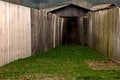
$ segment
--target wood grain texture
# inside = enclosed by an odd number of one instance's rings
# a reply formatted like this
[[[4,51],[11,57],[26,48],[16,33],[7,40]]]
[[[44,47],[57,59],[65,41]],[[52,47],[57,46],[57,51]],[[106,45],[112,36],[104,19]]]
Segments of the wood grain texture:
[[[88,13],[89,19],[88,36],[89,34],[88,39],[89,37],[88,42],[88,46],[102,53],[104,53],[104,55],[105,55],[109,58],[114,60],[120,62],[120,25],[119,27],[120,23],[120,17],[119,19],[120,15],[120,9],[118,8],[111,8],[113,9],[99,10],[101,11],[92,12]]]
[[[70,5],[65,7],[64,7],[57,10],[54,10],[50,13],[53,13],[61,17],[78,17],[79,16],[80,17],[84,15],[85,13],[86,15],[89,10],[87,10],[83,8],[74,6],[75,5]]]
[[[0,23],[0,66],[5,65],[3,64],[8,64],[8,63],[18,59],[27,57],[31,55],[31,20],[30,15],[31,17],[30,8],[25,7],[18,5],[13,4],[1,1],[0,2],[0,18],[1,16]]]
[[[54,14],[49,13],[48,15],[47,12],[48,11],[42,10],[36,10],[32,9],[31,14],[32,14],[31,18],[32,16],[32,30],[31,28],[32,32],[31,30],[32,38],[31,37],[32,41],[32,54],[41,53],[39,52],[47,51],[51,49],[61,45],[62,43],[61,39],[62,37],[62,31],[63,19]]]

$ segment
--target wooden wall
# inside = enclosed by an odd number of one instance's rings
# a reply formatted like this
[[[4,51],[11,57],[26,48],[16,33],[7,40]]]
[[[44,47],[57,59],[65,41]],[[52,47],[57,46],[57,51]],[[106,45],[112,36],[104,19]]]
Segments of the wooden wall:
[[[116,61],[120,62],[120,9],[118,8],[111,8],[113,9],[99,10],[101,11],[91,12],[88,14],[89,18],[88,36],[88,46],[100,52],[105,54],[107,57]]]
[[[60,18],[54,14],[47,14],[47,11],[45,10],[34,10],[33,8],[31,12],[32,16],[32,32],[31,30],[32,38],[32,52],[33,54],[38,53],[49,50],[50,49],[54,48],[61,45],[62,43],[62,32],[63,24],[63,20],[64,19]]]
[[[30,8],[25,7],[18,5],[13,4],[1,1],[0,2],[0,66],[1,66],[8,63],[18,59],[27,57],[31,55],[31,35],[30,37],[31,33],[31,20],[30,15],[31,17]]]

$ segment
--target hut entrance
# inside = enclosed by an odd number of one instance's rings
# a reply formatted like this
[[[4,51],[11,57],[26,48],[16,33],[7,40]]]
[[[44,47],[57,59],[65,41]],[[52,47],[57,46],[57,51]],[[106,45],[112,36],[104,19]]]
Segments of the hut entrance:
[[[63,31],[63,45],[67,45],[65,44],[70,45],[78,45],[79,43],[79,39],[78,35],[79,37],[78,28],[78,18],[76,17],[71,17],[67,18],[64,18],[64,22]]]

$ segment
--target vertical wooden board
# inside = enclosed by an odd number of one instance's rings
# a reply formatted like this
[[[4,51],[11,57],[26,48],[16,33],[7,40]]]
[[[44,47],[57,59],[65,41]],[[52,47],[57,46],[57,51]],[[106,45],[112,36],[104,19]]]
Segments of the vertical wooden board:
[[[52,31],[53,33],[52,28],[52,14],[48,14],[47,17],[47,21],[48,25],[47,23],[48,28],[48,32],[47,30],[48,36],[48,49],[52,49]]]
[[[43,22],[44,18],[43,15],[43,11],[40,11],[39,15],[40,14],[39,20],[40,19],[41,19],[41,23],[39,27],[40,27],[40,29],[41,35],[40,33],[41,40],[40,38],[41,42],[40,40],[41,46],[40,44],[41,53],[44,49],[44,45],[43,40],[43,34],[45,36],[43,33],[44,27],[43,26]],[[40,23],[40,20],[39,21]]]
[[[63,19],[61,18],[59,18],[59,46],[63,45],[62,44],[62,31],[63,23]]]
[[[114,21],[117,21],[115,19],[114,10],[111,10],[112,18],[111,24],[112,22],[111,26],[112,24],[111,28],[112,26],[112,36],[113,34],[112,38],[113,37],[111,42],[109,44],[113,43],[112,44],[112,47],[111,47],[113,50],[110,55],[109,57],[112,59],[115,59],[116,49],[116,38],[115,40],[116,36],[116,27]],[[113,53],[114,51],[114,55]]]
[[[16,48],[15,46],[14,48],[15,44],[15,33],[14,32],[15,32],[14,23],[14,17],[10,17],[12,22],[11,23],[11,29],[13,29],[14,31],[13,32],[13,54],[12,52],[10,58],[11,56],[11,61],[14,61],[14,56]],[[11,15],[9,16],[13,16],[14,14],[13,10],[14,12],[14,8],[12,4],[10,4],[11,7],[10,12],[11,10]]]
[[[103,52],[101,51],[103,51],[101,47],[101,45],[102,47],[101,42],[103,38],[102,37],[102,32],[101,34],[102,29],[102,25],[101,27],[102,23],[101,24],[102,17],[100,10],[99,12],[98,19],[99,17],[98,26],[99,26],[98,31],[99,31],[98,34],[99,35],[98,38],[99,39],[98,44],[99,44],[98,47],[99,51]]]
[[[15,42],[14,46],[15,44],[14,48],[15,50],[13,54],[13,60],[17,60],[18,58],[18,54],[20,54],[20,49],[18,45],[20,44],[17,44],[21,41],[18,41],[20,37],[18,35],[18,27],[19,27],[18,23],[18,19],[17,8],[16,10],[17,6],[13,5],[13,10],[11,11],[15,12],[11,15],[15,17],[11,17],[13,18],[13,24],[12,28],[13,26],[12,30],[14,27],[14,33],[12,34],[16,35],[14,37],[14,42]],[[18,48],[19,48],[19,49],[18,50]]]
[[[52,31],[51,38],[51,43],[52,45],[51,46],[53,49],[54,45],[54,34],[53,36],[54,32],[54,18],[52,14],[51,17],[52,21],[51,19],[52,23],[51,21],[51,33]]]
[[[7,52],[7,48],[6,43],[7,43],[6,36],[7,38],[6,33],[6,23],[5,19],[6,13],[6,3],[3,3],[2,6],[2,35],[3,33],[2,38],[2,48],[3,58],[4,56],[3,61],[5,65],[6,63],[6,59],[7,57],[6,58],[7,54],[6,56]]]
[[[98,27],[97,20],[97,16],[98,18],[97,13],[99,12],[96,12],[95,15],[95,20],[94,33],[94,49],[97,50],[97,25]]]
[[[28,8],[24,8],[23,6],[24,11],[22,12],[26,14],[23,15],[24,19],[23,17],[24,20],[23,21],[25,22],[23,26],[24,32],[23,36],[24,44],[24,48],[23,46],[24,50],[23,48],[24,52],[24,58],[30,56],[31,56],[31,54],[29,48],[32,47],[28,44],[31,44],[29,41],[30,38],[28,37],[31,36],[31,31],[29,30],[30,24],[30,18],[29,14],[30,16],[30,12]]]
[[[48,42],[49,37],[48,39],[48,33],[49,29],[48,31],[47,20],[47,14],[45,9],[44,13],[45,19],[46,24],[45,22],[45,36],[46,34],[45,39],[45,51],[48,51],[48,45],[47,45],[49,41]]]
[[[43,16],[42,25],[41,24],[42,28],[42,36],[41,34],[42,38],[42,43],[43,45],[42,52],[46,50],[46,22],[44,10],[43,9],[41,14],[43,14],[40,16]]]
[[[45,39],[45,51],[49,50],[48,49],[47,41],[48,43],[47,36],[48,29],[47,26],[48,28],[47,23],[47,15],[46,11],[44,11],[45,19],[45,23],[46,21],[45,26],[45,36],[46,34]]]
[[[48,34],[47,34],[49,30],[48,31],[47,20],[47,13],[48,12],[44,11],[45,17],[45,23],[46,21],[45,28],[46,28],[45,31],[45,36],[46,34],[45,41],[46,39],[45,46],[46,47],[45,50],[46,51],[50,50],[48,48],[48,44],[47,46],[48,41],[49,37],[48,39]]]
[[[0,18],[1,16],[0,23],[0,45],[1,43],[0,48],[0,57],[1,55],[0,60],[0,66],[4,65],[3,64],[3,59],[2,46],[2,4],[0,0],[1,9],[0,7]]]
[[[107,30],[107,22],[106,24],[107,19],[106,15],[106,11],[104,10],[105,11],[100,11],[99,19],[100,17],[99,26],[100,24],[99,30],[100,34],[99,32],[99,40],[100,38],[99,43],[99,52],[103,52],[101,53],[106,54],[104,50],[108,51],[107,50],[106,48],[107,46],[105,45],[106,39],[105,38],[107,34],[106,28]],[[101,45],[101,43],[102,43],[102,44]]]
[[[23,54],[24,56],[23,58],[27,57],[31,55],[28,55],[29,54],[28,51],[29,51],[28,48],[30,47],[28,46],[28,41],[30,40],[28,38],[29,38],[29,36],[31,34],[27,35],[27,33],[29,33],[29,29],[28,28],[29,26],[28,26],[28,21],[29,21],[28,15],[29,15],[29,10],[27,10],[28,9],[23,7],[23,13],[25,14],[23,16],[24,17],[23,20],[25,23],[24,23],[23,28],[24,29],[24,32],[23,32],[23,40],[24,40],[23,53],[25,53]],[[27,11],[26,10],[27,10]],[[28,15],[27,14],[28,14]],[[22,29],[21,30],[22,30]]]
[[[99,19],[100,15],[99,13],[101,12],[97,12],[96,17],[96,31],[95,29],[96,33],[95,37],[96,39],[96,50],[100,51],[99,46],[100,46],[99,39],[100,35],[99,30],[100,26],[99,21],[100,23]]]
[[[114,39],[115,43],[114,41],[114,46],[113,49],[114,47],[113,52],[114,50],[113,55],[113,59],[118,60],[118,55],[117,55],[119,52],[119,47],[118,49],[119,43],[119,30],[118,32],[119,28],[118,22],[119,23],[118,17],[119,13],[119,9],[117,8],[116,8],[112,11],[114,11],[113,15],[114,13],[114,22],[113,20],[114,24],[115,28],[114,26],[115,30],[115,33],[114,31],[115,35],[115,41]]]
[[[41,36],[40,41],[40,47],[41,53],[44,49],[43,36],[43,27],[44,29],[43,24],[44,20],[43,22],[44,18],[43,15],[43,11],[41,11],[43,10],[39,11],[40,17],[39,16],[40,27],[39,25],[40,29],[40,38]],[[41,23],[40,21],[41,19]],[[45,36],[45,35],[44,34],[44,36]],[[42,46],[42,47],[41,48],[41,46]]]
[[[93,15],[93,23],[92,27],[93,25],[92,30],[92,48],[95,49],[95,35],[94,37],[95,33],[95,23],[96,25],[95,20],[95,13],[93,13],[94,17]]]
[[[118,8],[118,16],[119,16],[117,25],[118,29],[118,45],[117,50],[118,48],[117,59],[119,63],[120,61],[120,8]]]
[[[24,55],[25,51],[24,53],[25,49],[26,48],[24,48],[26,44],[25,44],[24,40],[25,28],[23,28],[27,26],[23,26],[25,25],[23,23],[25,22],[24,18],[21,18],[25,16],[23,15],[22,17],[23,11],[23,7],[21,7],[20,11],[21,9],[20,13],[20,17],[19,15],[21,27],[19,24],[19,29],[21,33],[22,34],[18,34],[19,37],[20,35],[20,40],[19,38],[20,42],[19,42],[21,46],[21,50],[20,53],[22,54],[21,57],[22,58],[24,58],[25,54]],[[25,13],[24,12],[24,14],[25,14]],[[22,22],[22,21],[23,21],[24,22]],[[23,43],[23,44],[22,45],[22,43]]]
[[[95,49],[95,28],[96,24],[95,17],[96,13],[94,13],[93,20],[93,29],[92,40],[93,38],[92,42],[93,40],[92,44],[92,48]]]
[[[9,62],[13,61],[12,60],[11,56],[12,58],[13,48],[13,36],[11,35],[13,35],[12,22],[12,17],[11,19],[12,15],[11,17],[12,11],[11,12],[12,7],[9,3]]]
[[[26,13],[26,17],[28,15],[28,21],[29,19],[27,26],[28,24],[28,27],[29,33],[26,35],[29,36],[28,40],[29,52],[28,51],[29,55],[32,55],[31,44],[31,21],[32,23],[31,18],[31,10],[32,9],[28,8],[29,12],[28,10],[29,15],[28,13],[27,15],[27,10]]]
[[[35,44],[36,48],[35,46],[37,52],[39,52],[39,50],[40,50],[38,46],[39,39],[38,35],[39,37],[39,28],[38,23],[40,22],[40,18],[38,12],[39,14],[39,11],[36,11],[35,16],[35,38],[36,40]],[[36,21],[37,19],[38,21],[39,22]],[[41,14],[42,13],[40,13],[40,14]],[[41,22],[42,22],[42,21],[41,20]],[[41,25],[40,24],[40,26],[41,26]],[[44,46],[44,45],[43,44],[43,46]]]
[[[53,22],[54,20],[53,28],[54,26],[53,30],[54,34],[53,32],[53,46],[55,49],[56,45],[56,40],[55,42],[56,38],[56,18],[54,14],[53,16]]]
[[[90,47],[93,48],[92,45],[93,47],[93,30],[94,24],[93,23],[94,21],[93,16],[94,14],[92,12],[91,17],[91,22],[90,27],[91,25],[90,30],[90,35],[91,33],[90,37],[91,41],[90,39],[91,43],[90,41]]]
[[[83,32],[83,17],[79,17],[78,20],[78,30],[79,28],[78,32],[79,31],[80,43],[80,44],[84,45],[84,42],[83,37],[84,39]]]
[[[36,15],[36,11],[32,9],[31,15],[32,14],[31,18],[32,22],[31,20],[32,24],[31,29],[32,29],[31,33],[32,35],[31,40],[32,38],[32,54],[35,54],[36,50],[35,51],[36,45],[36,38],[35,33],[36,35],[35,31],[36,33],[35,29],[36,31],[36,26],[35,21],[39,21],[35,19],[37,18],[34,17],[36,17],[35,13]],[[38,18],[39,18],[39,17],[38,16]]]
[[[120,37],[119,33],[120,35],[119,30],[120,30],[119,25],[119,17],[118,19],[119,13],[119,8],[116,8],[116,14],[115,14],[117,21],[116,25],[117,27],[117,49],[116,58],[119,62],[120,61],[119,57],[120,59],[120,52],[119,54],[120,50],[118,49],[120,49],[120,45],[119,47],[120,43],[120,42],[119,36]]]
[[[48,51],[50,48],[50,32],[49,34],[50,30],[50,27],[49,22],[48,24],[49,15],[48,13],[46,20],[47,19],[46,25],[47,27],[47,35],[46,33],[47,37],[46,36],[47,40],[46,38],[47,42],[48,43],[46,43]],[[47,26],[49,25],[49,27]]]
[[[25,16],[27,16],[27,18],[25,18],[25,21],[27,21],[25,25],[26,26],[27,26],[25,31],[26,35],[25,34],[26,44],[26,48],[25,52],[27,53],[26,57],[31,56],[31,36],[30,38],[31,34],[31,28],[30,30],[31,26],[31,20],[30,16],[31,18],[30,13],[30,9],[26,8],[25,12]],[[26,38],[27,38],[27,39],[26,40]]]
[[[99,22],[99,15],[100,17],[99,12],[97,12],[96,15],[96,28],[95,32],[96,32],[95,38],[96,42],[95,45],[96,43],[96,50],[100,51],[98,50],[100,50],[99,47],[99,36],[100,38],[99,29],[99,25],[100,27]]]
[[[109,26],[110,28],[109,23],[109,19],[108,21],[109,17],[108,15],[107,17],[107,12],[109,11],[105,10],[104,13],[103,17],[104,21],[102,26],[103,28],[102,27],[102,32],[103,38],[102,36],[103,40],[101,43],[104,42],[103,46],[102,50],[103,48],[103,52],[107,57],[108,52],[108,48],[109,44],[108,39],[109,41]],[[101,22],[102,22],[102,21],[101,20]]]
[[[12,49],[11,51],[12,46],[12,42],[11,38],[12,40],[11,33],[12,35],[11,28],[11,22],[10,24],[11,20],[11,14],[10,10],[11,12],[11,8],[10,4],[8,4],[8,8],[7,13],[8,17],[7,15],[8,20],[7,18],[8,22],[9,28],[8,32],[9,30],[8,35],[9,42],[8,40],[8,46],[9,50],[7,51],[9,51],[8,58],[8,62],[11,62],[11,57]]]
[[[98,49],[101,50],[101,42],[100,44],[101,40],[100,38],[101,36],[101,29],[100,31],[101,25],[100,27],[101,21],[100,23],[101,19],[101,16],[100,18],[101,13],[99,11],[98,16],[99,16],[98,19],[99,17],[98,22],[98,36],[99,34],[98,39],[98,45],[99,43]]]
[[[116,43],[116,48],[115,59],[119,61],[119,56],[118,58],[119,54],[119,50],[120,52],[119,48],[119,44],[120,46],[119,41],[119,17],[118,19],[119,13],[119,8],[116,8],[114,13],[116,21],[116,25],[115,23],[116,29],[116,40],[117,38]]]
[[[93,34],[92,30],[93,24],[92,25],[93,19],[92,20],[93,16],[92,18],[93,14],[91,11],[91,14],[90,12],[88,16],[90,17],[88,18],[89,20],[88,34],[88,45],[91,49],[92,47],[92,32]]]
[[[110,28],[108,35],[109,33],[108,38],[108,42],[109,40],[108,46],[109,44],[108,49],[108,57],[111,58],[112,58],[113,50],[114,45],[113,42],[114,44],[113,38],[115,38],[114,33],[113,33],[115,28],[114,27],[116,26],[112,25],[115,23],[113,23],[114,17],[112,10],[109,10],[108,14],[109,13],[108,15],[110,20],[109,21],[109,30]],[[112,19],[113,19],[113,20],[112,21]]]
[[[62,22],[62,18],[59,18],[59,46],[63,45],[62,44],[61,33]]]
[[[58,16],[58,24],[57,22],[58,26],[57,28],[59,29],[57,29],[58,33],[57,31],[58,35],[57,33],[58,36],[57,41],[58,47],[59,45],[59,31],[60,23],[59,25],[60,21],[60,18]]]
[[[109,23],[109,19],[108,21],[109,15],[107,18],[107,12],[109,11],[105,10],[104,11],[104,12],[102,16],[103,16],[103,20],[101,22],[103,21],[101,28],[102,26],[102,31],[101,29],[102,33],[102,42],[100,43],[104,42],[103,43],[103,45],[101,44],[102,46],[102,48],[104,55],[106,55],[107,57],[108,51],[108,45],[109,45],[108,41],[109,37],[108,39],[109,34],[108,36],[109,32],[109,26],[110,28]]]
[[[32,10],[32,26],[31,30],[32,28],[31,34],[33,35],[32,38],[32,46],[33,44],[32,49],[32,53],[34,54],[35,53],[36,43],[35,31],[36,29],[35,22],[36,20],[35,18],[36,14],[35,16],[35,10]]]
[[[21,22],[22,20],[21,19],[22,15],[21,17],[22,9],[19,5],[18,7],[19,11],[18,9],[17,14],[20,16],[17,17],[16,13],[15,16],[16,14],[15,19],[19,19],[18,20],[17,24],[14,25],[14,44],[15,42],[14,47],[17,51],[14,53],[17,53],[18,57],[18,59],[22,58],[23,54],[23,49],[22,46],[24,46],[20,44],[23,43],[24,45],[24,41],[20,40],[23,39],[21,36],[23,33],[23,31],[21,31],[20,27],[23,28],[23,24],[25,24]],[[19,34],[20,34],[20,35],[19,36]],[[18,40],[17,41],[17,39],[18,39]],[[22,42],[21,43],[21,41],[22,41]],[[20,46],[17,46],[18,45]],[[19,49],[19,50],[18,51],[18,49]]]
[[[61,24],[61,46],[62,44],[62,40],[63,28],[64,19],[62,17]]]
[[[6,30],[7,34],[6,32],[7,37],[6,35],[7,39],[7,45],[6,43],[7,47],[8,50],[7,51],[7,55],[6,58],[7,56],[7,61],[5,62],[9,63],[9,55],[10,57],[9,52],[10,52],[9,49],[9,4],[6,4]]]
[[[119,41],[118,46],[118,53],[117,54],[118,62],[120,62],[120,8],[118,8],[118,11],[119,15],[118,13],[119,17],[117,25],[118,29],[118,37],[119,35],[118,43]]]
[[[52,49],[53,47],[53,15],[51,13],[50,18],[49,22],[48,20],[49,24],[51,24],[51,31],[50,29],[51,35],[51,42],[50,40],[51,44],[50,43]]]
[[[117,52],[113,53],[113,58],[117,59],[117,55],[118,51],[117,46],[118,48],[118,29],[117,25],[118,19],[118,12],[117,8],[115,9],[114,10],[114,14],[113,12],[114,16],[114,20],[113,23],[114,21],[115,31],[116,38],[115,41],[115,47],[116,51]],[[116,17],[116,15],[117,15],[117,16]]]
[[[58,31],[58,46],[60,46],[60,36],[61,32],[60,34],[61,30],[61,19],[62,18],[58,17],[59,21],[58,19],[58,26],[59,24]]]
[[[1,62],[0,60],[0,65],[1,67],[4,63],[4,58],[3,45],[3,11],[4,7],[3,4],[4,6],[3,2],[0,1],[1,8],[0,11],[1,11],[0,14],[1,19],[0,20],[0,28],[1,34],[0,39],[1,37],[0,41],[1,39],[1,45],[0,46],[1,50],[0,51],[1,51],[0,55],[1,57],[0,58]]]
[[[34,34],[33,33],[34,29],[33,25],[34,27],[34,11],[35,10],[31,9],[31,51],[33,52],[31,52],[33,56],[34,52]]]
[[[55,47],[59,46],[58,45],[58,19],[55,14],[56,21],[54,25],[55,29],[55,44],[56,42]]]
[[[36,49],[37,40],[36,37],[37,39],[36,34],[37,32],[36,29],[37,31],[36,27],[37,29],[36,24],[39,20],[39,16],[35,15],[38,13],[40,13],[36,10],[32,9],[31,14],[32,14],[31,19],[32,24],[31,29],[32,38],[31,36],[32,42],[32,54],[35,54],[37,50]],[[37,19],[38,17],[38,21]],[[36,19],[36,17],[37,17],[37,18]]]

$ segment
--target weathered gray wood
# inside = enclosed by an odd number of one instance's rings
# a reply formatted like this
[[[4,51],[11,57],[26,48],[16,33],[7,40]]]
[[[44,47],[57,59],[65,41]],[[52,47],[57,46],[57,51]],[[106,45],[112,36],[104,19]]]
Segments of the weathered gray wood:
[[[1,16],[0,23],[0,66],[1,66],[8,63],[18,59],[27,57],[31,55],[31,27],[30,8],[25,7],[18,5],[13,4],[1,1],[0,2],[0,18]]]
[[[61,28],[62,30],[63,21],[62,21],[63,19],[54,14],[49,13],[48,15],[47,12],[48,11],[42,10],[36,10],[32,9],[31,14],[32,14],[31,19],[32,17],[32,30],[31,32],[32,36],[31,40],[32,38],[32,53],[34,54],[39,53],[45,51],[47,51],[60,45],[62,44],[58,44],[62,42],[60,38],[61,35],[59,34],[62,34],[61,31],[62,33]]]
[[[88,36],[89,34],[88,39],[89,37],[88,42],[89,47],[90,47],[104,54],[109,58],[114,60],[120,62],[120,45],[119,47],[120,43],[120,26],[119,28],[120,23],[119,20],[120,22],[119,16],[120,18],[120,14],[119,10],[120,10],[119,8],[114,8],[110,9],[102,10],[94,12],[91,12],[87,15],[89,15],[89,23]]]
[[[84,15],[87,14],[88,11],[87,11],[82,8],[81,8],[76,7],[72,5],[67,7],[51,12],[59,16],[64,17],[78,17],[79,15],[79,17]]]

